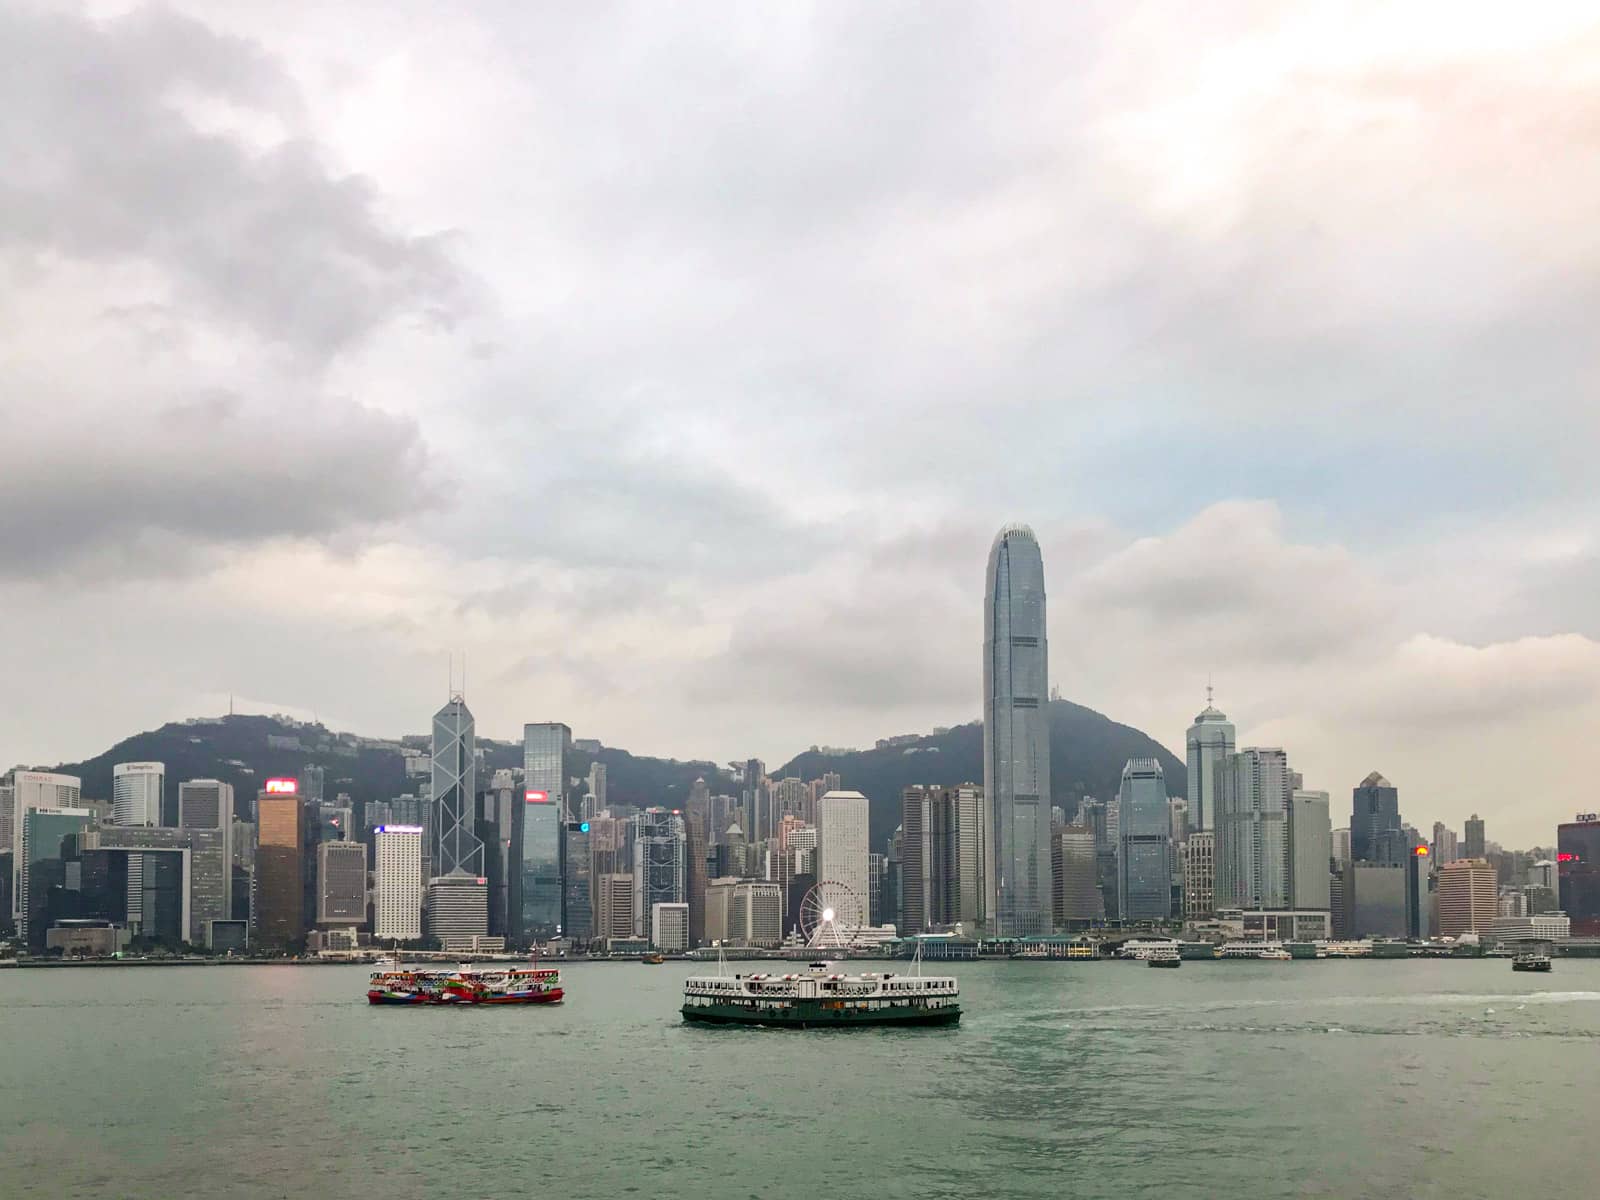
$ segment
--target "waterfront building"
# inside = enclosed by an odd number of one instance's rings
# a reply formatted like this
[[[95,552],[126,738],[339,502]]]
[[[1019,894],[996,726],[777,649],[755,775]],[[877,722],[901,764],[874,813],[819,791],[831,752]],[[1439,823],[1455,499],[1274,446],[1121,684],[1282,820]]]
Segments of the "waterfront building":
[[[1046,596],[1042,557],[1034,532],[1025,525],[1008,525],[996,535],[987,563],[983,646],[984,730],[984,793],[988,810],[985,847],[985,925],[996,936],[1041,936],[1049,933],[1051,898],[1049,837],[1051,794]]]
[[[1349,935],[1354,938],[1378,937],[1400,939],[1409,936],[1406,872],[1405,865],[1398,863],[1354,862],[1349,870],[1352,890],[1349,902],[1351,913]]]
[[[1402,862],[1402,855],[1397,852],[1403,839],[1401,822],[1398,809],[1398,790],[1378,772],[1373,771],[1353,791],[1353,805],[1350,829],[1352,860],[1360,862]]]
[[[910,786],[902,793],[901,888],[901,932],[903,936],[947,928],[959,923],[973,933],[983,919],[984,809],[983,790],[973,783],[956,787]]]
[[[365,925],[367,918],[367,848],[359,842],[329,840],[319,844],[317,850],[317,897],[316,922],[319,927]]]
[[[1460,857],[1458,836],[1442,822],[1435,822],[1432,829],[1431,856],[1435,869]]]
[[[190,828],[100,826],[86,831],[79,842],[85,857],[95,852],[121,859],[121,867],[105,862],[105,869],[117,871],[117,882],[98,894],[96,916],[125,923],[134,935],[174,946],[185,941],[197,946],[212,946],[214,923],[231,919],[231,868],[225,831],[215,828]]]
[[[1064,825],[1052,832],[1053,925],[1060,930],[1080,930],[1104,921],[1105,910],[1097,879],[1094,831],[1083,825]]]
[[[184,829],[214,829],[222,831],[225,860],[228,866],[224,883],[224,919],[231,919],[234,910],[233,865],[236,857],[235,840],[235,805],[233,785],[214,779],[199,779],[180,782],[177,791],[177,826]]]
[[[1438,870],[1437,887],[1440,936],[1458,937],[1467,932],[1487,933],[1492,927],[1497,915],[1498,884],[1496,869],[1482,858],[1463,858],[1444,865]]]
[[[688,903],[670,903],[658,902],[651,905],[649,922],[650,942],[655,949],[664,953],[682,953],[688,949]]]
[[[1215,832],[1211,830],[1192,831],[1182,848],[1183,891],[1184,918],[1189,922],[1209,919],[1215,909]]]
[[[680,812],[652,806],[639,816],[634,836],[633,877],[634,881],[634,936],[649,937],[652,906],[659,903],[687,903],[688,866],[686,828]]]
[[[1287,819],[1292,779],[1284,751],[1277,748],[1248,748],[1222,759],[1217,765],[1214,896],[1216,909],[1288,909],[1290,905],[1287,841]]]
[[[431,805],[434,817],[432,867],[435,876],[463,875],[475,878],[484,875],[484,849],[474,830],[477,800],[475,722],[461,695],[454,693],[433,718],[431,744]]]
[[[568,819],[565,800],[572,737],[570,728],[560,721],[524,724],[524,811],[515,900],[520,911],[515,935],[527,943],[545,941],[557,935],[563,927],[563,830]]]
[[[1484,821],[1475,813],[1465,822],[1462,857],[1469,859],[1485,859],[1486,853]]]
[[[1215,708],[1212,702],[1212,690],[1208,685],[1206,708],[1196,717],[1186,733],[1187,767],[1187,801],[1189,829],[1199,831],[1213,831],[1216,826],[1216,807],[1215,786],[1217,765],[1236,752],[1236,730],[1224,714]]]
[[[159,827],[164,823],[162,819],[165,767],[162,762],[117,763],[113,768],[112,823],[122,826]]]
[[[1291,793],[1288,822],[1291,907],[1298,910],[1329,911],[1331,907],[1329,866],[1332,855],[1332,844],[1329,813],[1330,798],[1327,792],[1297,789]]]
[[[1555,912],[1539,914],[1497,917],[1490,932],[1491,939],[1497,942],[1523,941],[1566,942],[1571,936],[1571,920],[1565,913]]]
[[[257,797],[255,868],[252,891],[252,946],[288,949],[303,940],[304,856],[304,805],[297,792],[262,790]]]
[[[1218,910],[1214,918],[1226,938],[1234,940],[1264,941],[1323,941],[1333,936],[1330,914],[1327,910],[1232,910]]]
[[[375,865],[373,931],[377,940],[416,940],[422,936],[421,915],[423,904],[423,846],[424,830],[420,824],[379,825],[374,831],[374,855]]]
[[[32,807],[42,811],[71,810],[81,808],[81,779],[77,776],[17,769],[11,774],[9,787],[12,815],[11,847],[16,851],[12,856],[11,914],[20,932],[24,911],[24,891],[21,878],[26,860],[21,848],[25,812]]]
[[[424,901],[424,928],[426,936],[436,939],[443,945],[488,937],[488,904],[487,881],[485,877],[458,873],[429,879]]]
[[[66,906],[70,865],[78,861],[78,842],[93,822],[93,812],[83,807],[37,807],[30,804],[21,814],[15,858],[19,861],[16,929],[18,939],[35,954],[44,948],[46,932],[55,919],[80,915]]]
[[[1156,758],[1129,759],[1123,769],[1118,799],[1118,912],[1123,923],[1171,919],[1171,876],[1168,847],[1172,822],[1162,767]]]
[[[867,924],[870,887],[868,872],[868,840],[869,802],[861,792],[840,790],[826,793],[818,803],[817,873],[820,880],[840,884],[849,890],[860,908],[855,924]]]

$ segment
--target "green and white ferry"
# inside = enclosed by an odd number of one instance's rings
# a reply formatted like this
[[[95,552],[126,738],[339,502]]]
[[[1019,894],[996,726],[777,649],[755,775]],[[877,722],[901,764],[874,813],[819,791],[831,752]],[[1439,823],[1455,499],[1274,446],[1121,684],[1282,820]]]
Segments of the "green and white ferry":
[[[954,1025],[961,1015],[957,980],[953,977],[867,972],[856,974],[837,973],[828,962],[812,962],[806,971],[782,974],[757,973],[690,977],[685,983],[682,1015],[686,1021],[713,1024],[740,1024],[805,1028],[846,1028],[887,1025],[906,1026]]]

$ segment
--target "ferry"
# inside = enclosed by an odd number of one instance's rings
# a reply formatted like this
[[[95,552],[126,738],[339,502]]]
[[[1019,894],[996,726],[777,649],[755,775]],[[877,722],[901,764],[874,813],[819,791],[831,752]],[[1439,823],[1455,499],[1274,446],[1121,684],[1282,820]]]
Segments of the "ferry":
[[[1177,968],[1181,966],[1180,950],[1174,946],[1167,948],[1153,948],[1146,952],[1144,956],[1148,966],[1154,968]]]
[[[664,964],[665,960],[664,956],[658,953],[646,953],[640,960],[641,963],[647,965],[660,965]]]
[[[1548,972],[1552,971],[1552,960],[1548,954],[1539,950],[1531,950],[1518,953],[1512,959],[1512,971]]]
[[[482,969],[463,964],[457,971],[422,970],[393,965],[371,973],[367,997],[370,1005],[519,1005],[560,1003],[564,997],[559,970],[551,968],[524,967]]]
[[[829,962],[813,962],[805,972],[692,976],[685,982],[682,1015],[687,1022],[809,1028],[848,1028],[885,1025],[909,1026],[954,1025],[961,1018],[957,979],[950,977],[868,972],[857,975],[834,972]]]
[[[1225,943],[1218,949],[1217,955],[1218,959],[1231,960],[1246,959],[1276,961],[1289,961],[1293,956],[1278,942],[1234,941]]]

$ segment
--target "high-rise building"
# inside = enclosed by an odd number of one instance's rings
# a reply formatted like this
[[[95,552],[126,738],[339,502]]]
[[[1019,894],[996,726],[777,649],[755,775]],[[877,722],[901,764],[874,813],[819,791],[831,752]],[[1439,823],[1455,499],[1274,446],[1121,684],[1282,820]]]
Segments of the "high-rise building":
[[[52,899],[67,890],[69,865],[79,854],[77,842],[91,826],[94,816],[87,808],[54,806],[45,807],[29,804],[21,814],[15,856],[19,863],[16,929],[18,938],[33,952],[43,951],[46,932],[58,913],[52,911]],[[70,917],[77,913],[59,913]]]
[[[1171,877],[1168,848],[1172,822],[1163,770],[1156,758],[1128,759],[1122,774],[1118,802],[1118,909],[1122,922],[1165,921],[1171,917]]]
[[[1291,793],[1288,815],[1288,833],[1290,880],[1290,908],[1303,911],[1331,911],[1330,870],[1332,843],[1329,814],[1330,798],[1327,792],[1297,789]]]
[[[14,789],[9,776],[0,778],[0,854],[11,854],[15,848],[16,832],[15,828],[16,816],[14,802]],[[8,903],[4,915],[9,917],[10,911]]]
[[[591,823],[587,821],[571,821],[566,826],[563,859],[564,918],[563,935],[568,941],[587,944],[594,936],[593,858],[591,847]]]
[[[520,877],[513,890],[520,914],[515,935],[524,942],[545,941],[557,935],[563,927],[563,831],[566,823],[565,798],[572,739],[570,727],[557,721],[524,724],[524,811],[518,870]]]
[[[1206,920],[1213,915],[1215,908],[1215,832],[1211,830],[1192,831],[1182,849],[1184,919],[1190,921]]]
[[[1097,879],[1094,833],[1089,827],[1080,825],[1065,825],[1053,830],[1052,844],[1053,923],[1060,930],[1079,930],[1104,920],[1105,910]]]
[[[681,953],[688,949],[688,905],[684,903],[657,902],[651,905],[649,921],[649,936],[651,945],[657,950],[666,953]]]
[[[1485,857],[1486,850],[1484,822],[1475,812],[1465,823],[1462,852],[1464,857],[1470,859],[1481,859]]]
[[[593,811],[581,814],[582,819],[587,820],[608,808],[608,785],[606,764],[597,760],[591,763],[587,779],[587,793],[593,797]]]
[[[200,779],[181,782],[177,790],[178,805],[177,824],[182,829],[216,829],[222,832],[225,859],[229,869],[225,873],[223,906],[225,919],[231,919],[234,907],[233,873],[232,868],[235,857],[235,807],[233,785],[214,779]]]
[[[1175,846],[1185,841],[1190,831],[1188,800],[1183,797],[1169,797],[1168,802],[1170,829],[1170,839]]]
[[[702,945],[705,940],[704,928],[707,876],[709,793],[695,794],[692,790],[685,816],[685,833],[688,858],[687,865],[687,898],[689,918],[688,943],[691,948]]]
[[[739,880],[728,876],[708,881],[707,894],[707,940],[738,946],[776,948],[782,941],[783,896],[781,886],[774,882]]]
[[[972,933],[983,920],[983,838],[985,818],[983,791],[973,783],[954,787],[911,786],[902,793],[901,890],[901,933],[906,936],[961,924]]]
[[[1580,813],[1573,822],[1559,824],[1557,828],[1557,847],[1558,897],[1561,910],[1570,918],[1572,935],[1586,937],[1600,936],[1600,817],[1592,813]]]
[[[1353,791],[1353,808],[1350,828],[1352,860],[1360,862],[1402,862],[1401,844],[1403,840],[1402,825],[1398,809],[1398,790],[1378,772],[1373,771]]]
[[[596,874],[596,939],[603,940],[620,938],[629,940],[635,936],[634,906],[634,877],[631,871]]]
[[[1355,861],[1344,875],[1349,881],[1349,893],[1343,899],[1349,910],[1348,936],[1356,938],[1380,937],[1401,940],[1411,935],[1408,908],[1407,865],[1399,863]]]
[[[436,876],[464,875],[476,878],[485,874],[484,849],[474,830],[477,800],[475,722],[461,695],[455,693],[433,718],[431,746],[432,805],[434,817],[433,870]]]
[[[818,803],[818,831],[817,868],[819,883],[843,884],[860,910],[853,915],[855,925],[866,925],[870,891],[868,873],[868,838],[869,802],[861,792],[843,790],[826,793]],[[847,926],[851,923],[841,911],[840,921]]]
[[[1278,748],[1247,748],[1221,760],[1216,773],[1215,907],[1219,909],[1288,909],[1289,903],[1287,820],[1291,781],[1285,753]]]
[[[112,822],[120,826],[158,827],[162,825],[162,807],[165,767],[161,762],[117,763],[113,768],[113,799]]]
[[[686,904],[688,883],[687,838],[682,813],[654,806],[639,816],[634,837],[633,877],[634,881],[634,936],[648,937],[650,932],[650,912],[657,903]]]
[[[1216,765],[1236,752],[1236,731],[1225,715],[1213,706],[1211,690],[1207,687],[1207,707],[1198,714],[1186,734],[1187,764],[1187,794],[1189,825],[1190,830],[1215,830],[1215,793]]]
[[[317,902],[316,921],[319,927],[349,927],[365,925],[367,917],[367,854],[365,845],[351,841],[323,841],[317,847]]]
[[[421,915],[423,903],[423,864],[422,847],[424,831],[420,824],[380,825],[374,829],[374,857],[375,863],[373,933],[378,940],[416,940],[422,936]]]
[[[304,808],[297,791],[272,790],[272,785],[281,781],[268,781],[268,789],[257,794],[256,844],[252,902],[252,945],[271,948],[291,948],[304,938],[303,916],[304,888],[303,872]]]
[[[117,898],[100,891],[98,917],[126,925],[134,935],[173,946],[186,941],[198,946],[213,946],[214,924],[233,920],[228,902],[232,868],[227,853],[227,834],[221,829],[105,825],[89,829],[81,838],[81,849],[120,859],[121,910],[114,908]],[[137,888],[133,885],[137,863]]]
[[[1049,844],[1051,795],[1046,597],[1042,558],[1035,534],[1026,525],[1007,525],[995,538],[987,562],[984,616],[984,789],[989,812],[985,842],[986,925],[998,936],[1036,936],[1048,933],[1051,913],[1050,849]]]
[[[1437,872],[1437,895],[1439,915],[1439,932],[1442,937],[1458,937],[1467,932],[1486,934],[1491,930],[1497,915],[1498,884],[1496,869],[1482,858],[1463,858],[1442,866]]]
[[[1346,828],[1332,830],[1331,839],[1333,861],[1342,865],[1346,865],[1352,862],[1350,829]]]
[[[1460,858],[1458,836],[1442,822],[1435,822],[1433,826],[1433,836],[1431,846],[1431,855],[1435,868]]]
[[[455,945],[472,945],[475,938],[488,936],[488,898],[486,877],[457,873],[451,875],[435,877],[429,880],[424,899],[424,928],[426,936],[437,939],[446,950]]]
[[[12,773],[10,784],[12,816],[12,843],[16,852],[12,854],[12,917],[18,923],[19,935],[25,911],[23,907],[25,897],[21,879],[27,858],[22,852],[21,841],[24,828],[24,814],[31,808],[48,811],[77,809],[81,807],[81,779],[75,776],[17,769]]]
[[[746,761],[743,771],[743,801],[746,815],[744,824],[751,842],[758,842],[770,836],[770,823],[766,818],[766,784],[764,764],[758,759],[752,759]]]

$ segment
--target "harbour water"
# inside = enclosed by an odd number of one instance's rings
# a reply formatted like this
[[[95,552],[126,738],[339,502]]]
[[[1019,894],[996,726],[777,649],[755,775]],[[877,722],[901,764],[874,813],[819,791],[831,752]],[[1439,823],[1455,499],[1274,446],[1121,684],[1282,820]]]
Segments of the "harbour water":
[[[1600,960],[1561,960],[1551,975],[1514,975],[1505,961],[1186,964],[1175,972],[1129,963],[996,963],[933,967],[960,976],[965,1016],[957,1029],[802,1032],[684,1026],[676,1010],[688,964],[568,966],[568,1003],[550,1010],[369,1009],[362,998],[366,967],[0,970],[0,1193],[8,1197],[335,1197],[542,1196],[785,1197],[851,1193],[891,1197],[1123,1197],[1144,1195],[1497,1197],[1569,1189],[1594,1173],[1593,1122],[1600,1100]]]

